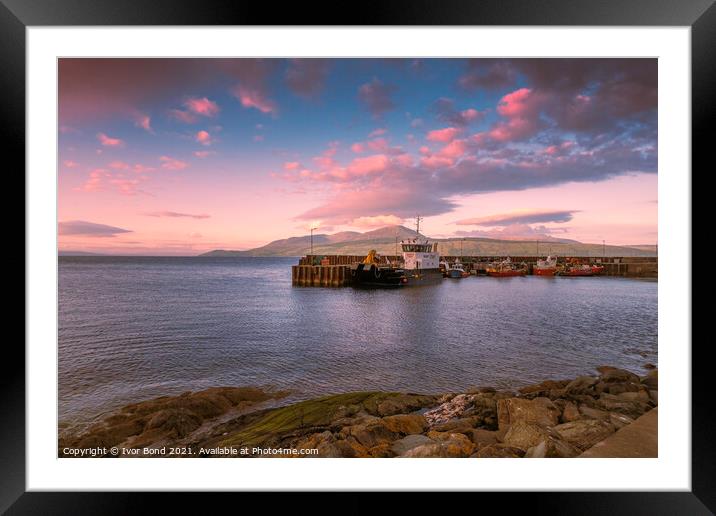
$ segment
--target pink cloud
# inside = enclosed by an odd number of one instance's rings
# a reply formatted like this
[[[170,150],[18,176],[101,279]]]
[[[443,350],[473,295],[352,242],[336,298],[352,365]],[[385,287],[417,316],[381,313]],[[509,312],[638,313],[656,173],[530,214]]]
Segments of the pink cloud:
[[[207,146],[212,144],[212,138],[210,134],[206,131],[205,130],[201,130],[197,132],[195,136],[195,140],[201,144]]]
[[[139,163],[137,163],[132,166],[132,170],[137,173],[143,173],[150,172],[156,170],[154,167],[149,167]]]
[[[454,160],[448,157],[435,155],[430,156],[426,156],[422,157],[420,161],[422,165],[432,169],[436,169],[440,168],[449,167],[454,164]]]
[[[71,160],[66,160],[64,161],[63,162],[63,166],[67,168],[76,168],[78,165],[79,164]]]
[[[246,108],[254,108],[265,114],[276,114],[278,109],[276,104],[271,100],[266,97],[264,93],[258,90],[240,85],[233,89],[233,94],[238,98],[242,106]]]
[[[374,155],[360,158],[355,158],[347,167],[347,172],[352,175],[366,175],[384,171],[388,166],[390,162],[389,158],[385,155],[381,154]]]
[[[394,215],[377,215],[375,216],[369,216],[359,217],[352,220],[349,225],[360,228],[377,228],[395,225],[401,225],[405,219]]]
[[[381,136],[387,133],[387,129],[385,128],[378,128],[369,133],[368,137],[371,138]]]
[[[214,153],[213,151],[194,151],[193,154],[196,157],[201,159],[205,158]]]
[[[162,162],[161,167],[168,170],[181,170],[186,168],[190,165],[183,161],[166,156],[162,156],[158,159]]]
[[[171,109],[168,111],[169,117],[181,122],[188,124],[192,124],[197,121],[197,117],[189,112],[177,109]]]
[[[107,136],[105,133],[98,133],[97,138],[103,146],[116,147],[120,147],[124,146],[124,142],[120,139]]]
[[[124,170],[130,169],[130,165],[124,162],[120,161],[114,161],[108,164],[109,169],[110,168]]]
[[[439,153],[440,156],[451,158],[458,158],[464,155],[468,148],[467,144],[467,140],[463,139],[457,139],[459,140],[454,140],[440,150]]]
[[[543,150],[544,154],[552,156],[560,155],[567,151],[576,144],[576,142],[567,140],[569,141],[565,141],[558,145],[552,145],[547,147]]]
[[[139,127],[143,129],[148,132],[153,133],[153,130],[151,126],[151,118],[147,115],[140,113],[135,113],[134,117],[135,121],[135,126]]]
[[[359,142],[355,143],[351,146],[351,149],[353,152],[358,154],[364,152],[365,149],[363,144]]]
[[[134,195],[138,192],[137,187],[140,182],[138,179],[131,179],[120,177],[115,178],[111,178],[109,182],[116,187],[121,194],[126,195]]]
[[[448,142],[455,138],[462,131],[458,128],[452,127],[448,127],[443,129],[429,131],[426,138],[430,141],[441,142]]]
[[[178,212],[170,211],[160,211],[156,212],[152,212],[146,213],[144,215],[153,217],[164,218],[185,218],[202,219],[206,219],[210,218],[210,215],[202,213],[200,214],[195,214]]]
[[[256,135],[253,137],[253,141],[257,142],[261,142],[264,141],[264,136],[262,135]]]
[[[389,147],[387,140],[383,138],[377,138],[366,143],[369,149],[378,152],[386,152]]]
[[[285,162],[283,167],[284,167],[285,170],[295,170],[301,167],[299,162]]]
[[[497,107],[497,112],[501,115],[507,117],[523,116],[531,111],[532,106],[529,101],[533,90],[524,87],[502,97]]]
[[[88,178],[83,185],[82,185],[76,189],[86,192],[91,192],[100,190],[102,186],[102,182],[104,178],[111,176],[111,175],[107,170],[99,168],[100,169],[95,169],[90,172]]]
[[[220,110],[216,102],[212,101],[205,97],[200,98],[190,98],[184,102],[184,106],[193,113],[208,117],[213,117],[217,115]]]
[[[473,108],[470,108],[465,110],[460,113],[463,119],[468,122],[474,121],[482,116],[481,112]]]

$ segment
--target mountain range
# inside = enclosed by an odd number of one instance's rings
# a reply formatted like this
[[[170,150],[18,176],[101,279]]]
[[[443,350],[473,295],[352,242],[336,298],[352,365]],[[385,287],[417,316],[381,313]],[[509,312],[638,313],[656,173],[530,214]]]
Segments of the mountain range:
[[[530,256],[552,254],[560,256],[636,256],[656,256],[655,246],[642,245],[636,246],[618,246],[582,243],[575,240],[561,239],[546,235],[542,235],[537,238],[525,238],[521,240],[469,237],[429,238],[433,242],[438,242],[438,250],[442,255],[491,256],[509,255],[514,256]],[[398,243],[402,240],[416,237],[416,232],[403,226],[389,226],[362,233],[354,231],[346,231],[333,234],[313,234],[313,255],[365,255],[372,248],[384,255],[393,255],[401,253]],[[302,256],[311,253],[311,235],[276,240],[260,247],[244,251],[226,250],[214,250],[199,256]]]

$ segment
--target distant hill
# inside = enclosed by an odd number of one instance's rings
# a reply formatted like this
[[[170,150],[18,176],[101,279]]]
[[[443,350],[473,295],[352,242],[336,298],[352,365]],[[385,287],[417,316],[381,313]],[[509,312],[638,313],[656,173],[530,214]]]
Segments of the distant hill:
[[[604,252],[608,256],[655,256],[654,249],[641,249],[637,247],[617,246],[607,246],[603,248],[602,244],[587,244],[572,240],[552,239],[548,241],[522,240],[505,240],[473,237],[467,238],[430,239],[438,243],[438,249],[441,254],[452,256],[462,254],[470,256],[497,256],[501,255],[524,256],[545,255],[549,253],[561,256],[588,256],[601,257]],[[333,234],[314,234],[313,240],[314,255],[364,255],[373,248],[383,255],[394,255],[396,251],[396,235],[398,240],[416,237],[416,232],[403,226],[390,226],[363,233],[350,231]],[[267,245],[246,251],[216,250],[205,253],[199,256],[219,257],[224,256],[302,256],[310,253],[310,235],[273,241]]]

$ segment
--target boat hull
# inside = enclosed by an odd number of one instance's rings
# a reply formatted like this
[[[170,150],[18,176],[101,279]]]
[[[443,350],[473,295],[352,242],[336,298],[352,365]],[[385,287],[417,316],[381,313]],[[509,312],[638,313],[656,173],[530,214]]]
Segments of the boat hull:
[[[554,276],[556,272],[556,268],[533,268],[533,274],[539,276]]]
[[[591,270],[574,270],[561,272],[559,275],[561,276],[570,277],[590,277],[594,275],[594,274]]]
[[[411,287],[431,285],[435,285],[441,283],[444,278],[443,273],[440,269],[422,269],[418,270],[414,269],[410,270],[406,269],[404,272],[407,280],[405,284],[406,287]]]
[[[492,277],[511,277],[526,276],[526,270],[513,270],[511,271],[488,271],[487,274]]]
[[[403,270],[394,268],[384,267],[380,267],[373,265],[358,264],[355,268],[351,270],[351,274],[353,281],[353,286],[359,288],[399,288],[407,285],[407,279]]]

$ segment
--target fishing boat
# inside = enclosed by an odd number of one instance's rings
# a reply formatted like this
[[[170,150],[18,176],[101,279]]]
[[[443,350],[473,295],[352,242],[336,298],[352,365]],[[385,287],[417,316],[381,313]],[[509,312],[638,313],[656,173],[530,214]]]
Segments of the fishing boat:
[[[439,283],[443,278],[443,274],[440,267],[440,258],[437,247],[437,242],[431,243],[427,238],[422,236],[419,231],[420,227],[421,217],[416,217],[416,238],[401,240],[401,246],[404,272],[407,279],[406,286],[418,286]]]
[[[489,276],[496,277],[505,277],[524,276],[527,272],[526,264],[522,263],[520,267],[518,267],[513,263],[509,257],[504,260],[491,265],[487,267],[486,271]]]
[[[545,260],[538,260],[536,264],[533,268],[533,274],[540,276],[554,276],[557,271],[557,257],[548,256]]]
[[[594,274],[590,265],[574,265],[570,266],[566,266],[565,268],[558,272],[558,276],[577,277],[586,277],[595,275]]]
[[[371,250],[362,262],[353,264],[350,270],[353,281],[353,286],[367,288],[398,288],[406,285],[407,279],[403,269],[389,265],[381,265],[378,254],[375,250]]]
[[[447,277],[457,279],[464,278],[470,275],[465,271],[462,263],[457,258],[452,265],[449,265],[449,269],[447,269]]]
[[[589,277],[601,274],[605,267],[598,265],[592,265],[588,263],[584,263],[578,259],[568,259],[565,265],[557,271],[557,275],[569,277]]]

